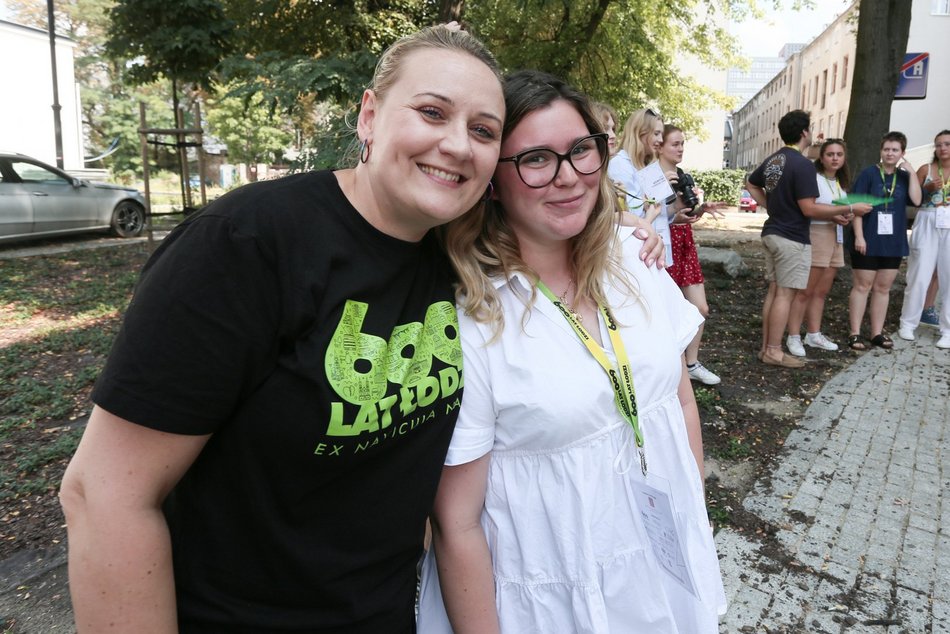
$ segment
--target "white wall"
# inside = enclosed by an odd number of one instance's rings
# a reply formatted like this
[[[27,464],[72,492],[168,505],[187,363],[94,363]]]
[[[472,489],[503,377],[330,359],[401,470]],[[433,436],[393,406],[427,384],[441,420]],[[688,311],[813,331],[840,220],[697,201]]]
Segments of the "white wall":
[[[51,164],[56,165],[52,79],[48,32],[0,20],[0,88],[5,97],[0,100],[0,150],[23,153]],[[68,169],[83,168],[83,151],[78,87],[75,81],[73,60],[74,42],[65,37],[57,37],[56,56],[63,143],[64,167]]]
[[[908,136],[908,149],[921,148],[916,152],[909,152],[909,158],[916,167],[932,159],[932,143],[936,133],[943,129],[950,129],[950,84],[947,80],[950,75],[950,46],[947,41],[950,36],[950,16],[931,15],[931,0],[916,0],[913,4],[911,27],[906,52],[930,52],[929,73],[926,100],[894,100],[891,111],[891,129],[901,131]]]

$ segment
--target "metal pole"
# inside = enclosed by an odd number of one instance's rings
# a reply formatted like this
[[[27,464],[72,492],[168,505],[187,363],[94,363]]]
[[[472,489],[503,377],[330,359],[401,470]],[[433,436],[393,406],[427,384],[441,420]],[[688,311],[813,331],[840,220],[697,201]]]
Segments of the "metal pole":
[[[57,69],[56,58],[56,39],[53,0],[47,0],[48,22],[48,31],[50,47],[53,97],[54,132],[55,138],[56,164],[60,169],[64,169],[64,156],[62,135],[61,112],[61,106],[59,102]]]

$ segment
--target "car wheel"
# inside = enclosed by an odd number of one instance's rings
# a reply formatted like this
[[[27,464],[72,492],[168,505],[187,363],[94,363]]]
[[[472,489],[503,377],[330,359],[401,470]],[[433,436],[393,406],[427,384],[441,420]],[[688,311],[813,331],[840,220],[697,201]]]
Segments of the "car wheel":
[[[135,202],[127,201],[123,201],[117,205],[113,213],[111,227],[114,234],[123,238],[128,238],[135,237],[141,234],[144,228],[145,222],[145,213],[143,208]]]

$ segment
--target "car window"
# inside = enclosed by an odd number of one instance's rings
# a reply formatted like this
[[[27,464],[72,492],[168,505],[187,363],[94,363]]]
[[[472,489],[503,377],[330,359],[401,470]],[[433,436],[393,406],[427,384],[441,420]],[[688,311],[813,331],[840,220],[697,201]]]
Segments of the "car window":
[[[66,183],[67,181],[60,175],[35,164],[22,161],[11,161],[10,166],[20,179],[26,182]]]

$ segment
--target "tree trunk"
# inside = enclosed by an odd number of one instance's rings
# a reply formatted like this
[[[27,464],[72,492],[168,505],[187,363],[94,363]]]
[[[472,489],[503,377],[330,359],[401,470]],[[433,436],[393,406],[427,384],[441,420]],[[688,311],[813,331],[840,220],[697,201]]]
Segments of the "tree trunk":
[[[860,0],[855,60],[850,102],[844,137],[848,144],[848,161],[855,173],[866,166],[877,163],[879,159],[880,138],[889,130],[891,110],[908,39],[913,4],[908,0]]]

